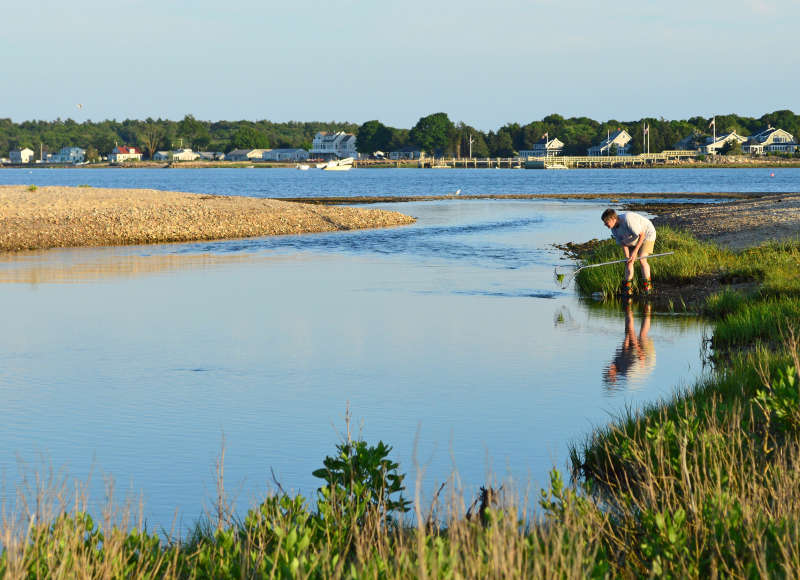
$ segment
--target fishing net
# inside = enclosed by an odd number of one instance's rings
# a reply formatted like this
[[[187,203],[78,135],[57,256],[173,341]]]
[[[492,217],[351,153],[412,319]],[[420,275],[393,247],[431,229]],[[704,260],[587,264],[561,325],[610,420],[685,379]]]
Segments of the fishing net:
[[[555,283],[565,290],[573,281],[578,268],[573,265],[568,266],[555,266],[553,277]]]

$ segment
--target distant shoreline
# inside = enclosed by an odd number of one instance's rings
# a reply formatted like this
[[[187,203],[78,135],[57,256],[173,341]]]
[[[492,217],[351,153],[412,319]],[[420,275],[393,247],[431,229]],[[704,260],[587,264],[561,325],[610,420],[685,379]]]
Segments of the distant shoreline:
[[[85,165],[53,164],[1,164],[0,169],[101,169],[105,168],[122,169],[160,168],[167,169],[194,169],[217,168],[236,169],[251,168],[260,169],[295,168],[297,163],[255,161],[251,162],[231,161],[187,161],[170,164],[154,161],[140,161],[116,165],[101,163]],[[614,167],[605,169],[696,169],[783,168],[800,168],[800,159],[756,159],[739,157],[729,162],[721,158],[713,161],[676,161],[665,164],[637,167]],[[355,169],[392,169],[396,168],[413,169],[419,168],[417,160],[385,161],[371,161],[367,164],[359,165]],[[460,166],[448,169],[465,169]],[[571,170],[591,168],[571,168]],[[488,167],[476,167],[481,170]],[[498,167],[503,170],[510,167]]]

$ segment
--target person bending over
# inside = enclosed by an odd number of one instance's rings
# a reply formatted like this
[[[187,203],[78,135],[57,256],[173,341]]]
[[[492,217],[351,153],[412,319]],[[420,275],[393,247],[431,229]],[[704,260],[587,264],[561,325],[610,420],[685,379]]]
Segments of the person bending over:
[[[656,234],[655,228],[650,220],[639,214],[632,212],[626,212],[617,214],[615,210],[609,208],[602,213],[602,221],[611,231],[613,237],[622,248],[627,259],[625,275],[622,285],[623,296],[630,296],[632,292],[631,284],[634,276],[634,263],[639,259],[643,281],[643,289],[646,294],[652,293],[651,272],[646,256],[650,255],[653,251]]]

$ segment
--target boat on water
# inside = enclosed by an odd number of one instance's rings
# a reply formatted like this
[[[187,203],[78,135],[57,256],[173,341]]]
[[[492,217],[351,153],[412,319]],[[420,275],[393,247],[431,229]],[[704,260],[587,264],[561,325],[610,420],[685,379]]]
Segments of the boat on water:
[[[296,167],[296,169],[304,171],[311,169],[309,168],[311,167],[307,164],[297,164]]]
[[[322,165],[322,169],[328,171],[347,171],[351,169],[355,158],[350,157],[339,160],[332,160]]]
[[[568,169],[568,168],[565,164],[561,163],[546,163],[544,166],[545,169],[564,170]]]

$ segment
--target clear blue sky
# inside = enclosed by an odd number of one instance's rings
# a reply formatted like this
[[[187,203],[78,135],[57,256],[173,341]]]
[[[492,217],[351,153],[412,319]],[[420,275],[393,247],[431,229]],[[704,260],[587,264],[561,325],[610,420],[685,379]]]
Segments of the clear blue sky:
[[[360,123],[374,118],[397,127],[411,127],[420,116],[444,110],[452,118],[488,131],[509,122],[527,123],[554,112],[564,115],[623,120],[652,116],[674,118],[729,113],[757,116],[778,109],[800,110],[800,48],[800,0],[615,0],[487,0],[382,2],[373,0],[306,1],[127,0],[123,2],[28,0],[0,5],[0,115],[14,120],[72,118],[78,121],[154,117],[179,119],[189,112],[201,120],[242,119],[348,121]]]

